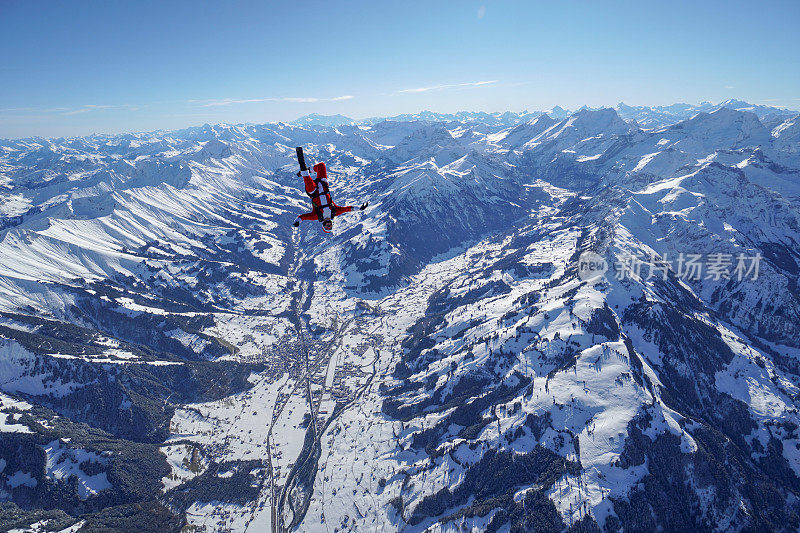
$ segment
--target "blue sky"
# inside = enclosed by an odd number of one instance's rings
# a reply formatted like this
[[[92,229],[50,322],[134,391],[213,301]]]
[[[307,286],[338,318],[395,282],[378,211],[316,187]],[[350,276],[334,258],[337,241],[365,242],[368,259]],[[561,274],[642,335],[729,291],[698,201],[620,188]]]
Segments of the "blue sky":
[[[171,129],[206,123],[292,120],[306,113],[343,114],[357,118],[430,110],[449,112],[461,110],[495,111],[607,105],[718,101],[734,97],[762,104],[800,108],[800,0],[750,2],[728,1],[500,1],[298,2],[42,1],[0,0],[0,137],[78,135],[91,133]]]

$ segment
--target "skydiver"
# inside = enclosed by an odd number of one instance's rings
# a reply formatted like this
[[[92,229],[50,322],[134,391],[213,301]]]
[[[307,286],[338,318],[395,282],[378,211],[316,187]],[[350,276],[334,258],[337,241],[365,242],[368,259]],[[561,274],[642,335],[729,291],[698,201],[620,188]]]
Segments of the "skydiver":
[[[297,175],[303,177],[306,194],[311,198],[313,211],[299,215],[292,225],[297,228],[302,220],[320,220],[324,232],[331,233],[333,225],[333,219],[337,216],[353,210],[354,206],[339,206],[334,203],[331,196],[327,176],[327,170],[324,162],[319,162],[313,166],[313,173],[307,169],[299,171]],[[359,207],[361,211],[365,210],[369,203],[365,202]]]

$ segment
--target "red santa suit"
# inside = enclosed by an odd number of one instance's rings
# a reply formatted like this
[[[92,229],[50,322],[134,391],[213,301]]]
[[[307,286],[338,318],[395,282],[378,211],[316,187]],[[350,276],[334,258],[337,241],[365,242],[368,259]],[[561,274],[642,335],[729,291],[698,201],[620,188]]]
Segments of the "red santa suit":
[[[304,180],[305,190],[308,195],[311,199],[313,208],[311,212],[299,215],[295,221],[295,225],[304,220],[318,220],[322,222],[327,219],[331,220],[337,216],[353,210],[353,206],[339,206],[334,203],[331,196],[327,176],[327,171],[325,163],[321,162],[314,165],[313,170],[313,174],[307,170],[300,173]]]

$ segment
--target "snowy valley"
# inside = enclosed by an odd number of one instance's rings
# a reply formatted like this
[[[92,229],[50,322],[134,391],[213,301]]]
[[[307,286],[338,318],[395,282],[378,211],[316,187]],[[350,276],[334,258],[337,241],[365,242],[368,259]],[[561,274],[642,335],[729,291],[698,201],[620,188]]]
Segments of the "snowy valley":
[[[800,114],[733,100],[718,105],[553,109],[548,112],[423,114],[354,122],[346,117],[310,116],[291,124],[209,125],[175,131],[73,138],[0,140],[0,497],[0,526],[56,531],[131,526],[147,531],[640,531],[668,523],[678,530],[798,530],[800,524]],[[292,219],[309,208],[296,172],[295,146],[304,146],[308,160],[327,162],[335,202],[343,206],[370,200],[370,209],[337,217],[331,236],[310,221],[294,229]],[[580,261],[590,251],[608,270],[586,277]],[[706,271],[689,277],[682,259],[701,256]]]

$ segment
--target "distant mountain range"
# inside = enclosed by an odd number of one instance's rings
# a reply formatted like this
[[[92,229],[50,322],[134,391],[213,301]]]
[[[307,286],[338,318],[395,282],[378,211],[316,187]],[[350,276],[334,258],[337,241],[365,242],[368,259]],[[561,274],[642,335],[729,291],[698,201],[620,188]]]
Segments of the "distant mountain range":
[[[169,132],[48,139],[0,140],[0,495],[0,529],[184,531],[357,530],[452,531],[770,531],[800,528],[800,114],[730,100],[717,105],[559,109],[541,113],[426,113],[363,121],[311,115],[298,124],[208,125]],[[304,146],[308,161],[326,161],[336,203],[371,206],[336,218],[333,234],[323,234],[315,221],[292,229],[291,220],[310,206],[297,175],[296,146]]]
[[[374,124],[384,120],[399,121],[425,121],[448,122],[454,121],[473,122],[480,122],[491,125],[510,125],[526,122],[542,114],[546,114],[553,118],[560,119],[565,118],[570,112],[558,106],[551,109],[539,112],[473,112],[441,113],[425,111],[415,114],[403,114],[390,117],[379,117],[357,120],[341,115],[327,115],[309,114],[291,123],[298,125],[337,126],[359,124]],[[697,105],[685,104],[674,104],[667,106],[629,106],[621,102],[613,107],[622,118],[636,120],[640,126],[647,128],[664,126],[687,119],[700,112],[709,112],[722,108],[754,112],[761,120],[776,121],[781,117],[791,116],[798,112],[776,107],[750,104],[740,100],[730,99],[718,104],[706,102]],[[581,110],[590,108],[583,106]]]

